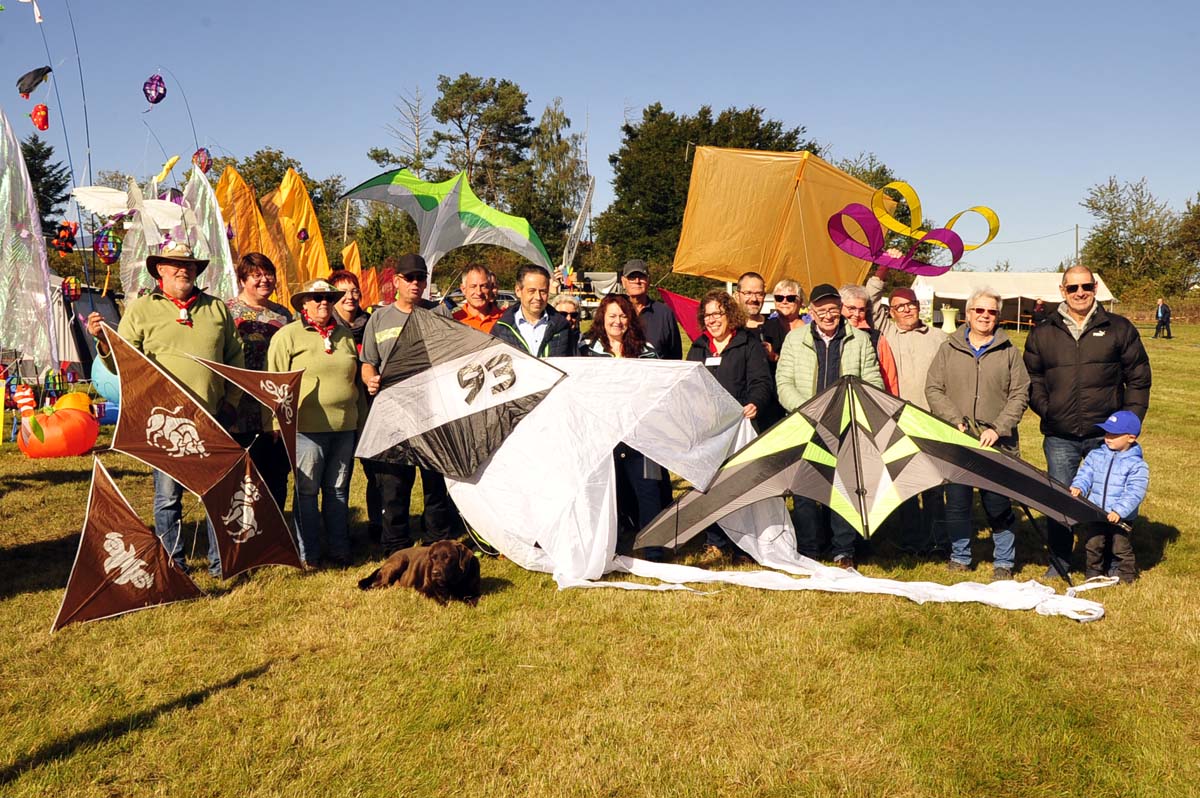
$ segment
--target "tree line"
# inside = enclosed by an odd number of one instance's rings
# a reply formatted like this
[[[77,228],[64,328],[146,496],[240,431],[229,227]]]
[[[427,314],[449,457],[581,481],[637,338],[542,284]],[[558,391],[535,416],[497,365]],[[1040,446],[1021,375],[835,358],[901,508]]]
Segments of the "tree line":
[[[554,98],[534,120],[527,95],[514,81],[465,74],[439,77],[432,102],[417,88],[399,95],[395,120],[385,128],[393,141],[370,149],[366,155],[382,168],[406,168],[422,179],[439,182],[465,171],[472,188],[486,203],[530,221],[553,258],[561,252],[588,185],[586,138],[568,116],[562,98]],[[695,146],[712,146],[781,151],[808,151],[828,158],[827,147],[808,137],[804,126],[789,126],[754,106],[716,111],[706,104],[692,114],[675,112],[656,102],[622,125],[620,147],[607,158],[613,169],[614,201],[593,219],[590,239],[582,244],[576,263],[588,270],[612,270],[631,257],[650,263],[652,282],[692,295],[711,286],[713,281],[670,273],[686,203]],[[1081,204],[1097,219],[1082,248],[1081,260],[1101,274],[1115,294],[1130,291],[1179,295],[1200,279],[1200,193],[1179,212],[1151,194],[1145,180],[1123,184],[1112,178],[1091,188]],[[348,187],[342,174],[316,180],[293,157],[267,146],[244,158],[217,157],[209,176],[215,184],[224,168],[233,164],[260,197],[276,188],[289,167],[296,170],[305,183],[320,221],[331,264],[339,267],[344,240],[357,240],[365,265],[385,265],[389,258],[418,247],[417,229],[406,214],[387,204],[338,201]],[[67,197],[69,176],[50,146],[33,134],[22,145],[37,195],[44,233],[51,236]],[[518,257],[492,247],[469,247],[451,253],[436,267],[434,281],[451,282],[466,263],[483,259],[495,268],[503,279],[519,265]],[[899,178],[875,154],[865,153],[833,162],[875,188]],[[102,173],[102,179],[123,183],[115,173]]]

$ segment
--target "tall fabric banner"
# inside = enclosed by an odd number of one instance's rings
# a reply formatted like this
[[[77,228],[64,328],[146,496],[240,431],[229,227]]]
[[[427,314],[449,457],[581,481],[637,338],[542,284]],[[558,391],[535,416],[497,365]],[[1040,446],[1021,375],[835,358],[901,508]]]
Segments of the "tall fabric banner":
[[[177,568],[153,531],[145,526],[124,497],[99,459],[94,459],[91,489],[80,543],[62,602],[51,631],[56,631],[69,624],[106,618],[146,608],[194,598],[204,595],[191,579]]]
[[[513,429],[565,375],[560,370],[489,335],[426,310],[414,309],[392,352],[379,371],[389,386],[376,397],[360,439],[357,456],[383,461],[416,463],[459,479],[469,479],[498,448]]]
[[[699,301],[688,297],[670,292],[660,288],[659,293],[662,300],[670,309],[687,336],[693,341],[697,339],[703,331],[697,317],[697,311],[699,307]]]
[[[197,284],[210,295],[224,299],[234,298],[239,291],[235,271],[235,261],[232,255],[225,225],[215,193],[205,174],[199,168],[193,168],[183,191],[185,205],[190,211],[188,237],[196,257],[209,260],[208,268],[197,279]]]
[[[295,265],[277,224],[270,224],[264,217],[253,189],[245,181],[233,166],[227,166],[223,170],[215,190],[222,216],[226,223],[226,234],[230,245],[232,257],[237,260],[251,252],[258,252],[267,256],[276,265],[278,280],[274,296],[279,303],[288,306],[291,293],[288,283],[295,282]]]
[[[173,378],[123,339],[110,327],[103,325],[122,386],[138,386],[138,390],[122,390],[121,412],[111,447],[166,473],[190,491],[201,496],[238,463],[244,451],[208,412]]]
[[[238,464],[201,497],[206,511],[214,526],[224,579],[252,568],[272,564],[301,568],[300,556],[280,510],[249,455],[245,453]]]
[[[279,230],[282,242],[290,253],[295,272],[288,272],[289,292],[295,292],[303,284],[311,280],[328,276],[330,272],[328,260],[318,219],[302,179],[292,168],[287,170],[278,189],[262,197],[259,202],[263,217],[269,225]]]
[[[303,370],[288,372],[272,372],[243,369],[198,358],[194,358],[221,376],[237,385],[270,410],[280,427],[281,436],[293,468],[296,468],[296,438],[298,419],[298,402]]]
[[[359,277],[361,283],[362,274],[361,261],[361,256],[358,246],[357,241],[352,241],[342,249],[342,261],[344,269]]]
[[[17,138],[6,117],[0,109],[0,307],[0,348],[16,350],[33,361],[39,371],[47,366],[58,369],[60,357],[56,329],[52,321],[52,297],[45,242],[30,180]]]
[[[378,273],[375,268],[368,268],[363,270],[360,279],[362,295],[361,299],[363,307],[368,308],[378,305],[382,300]]]

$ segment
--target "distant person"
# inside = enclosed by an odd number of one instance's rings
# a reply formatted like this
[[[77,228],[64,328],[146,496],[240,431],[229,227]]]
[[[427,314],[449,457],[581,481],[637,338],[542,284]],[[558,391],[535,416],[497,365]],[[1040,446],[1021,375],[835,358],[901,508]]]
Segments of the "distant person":
[[[568,348],[571,338],[568,321],[548,306],[550,277],[549,272],[543,267],[532,264],[525,264],[518,269],[515,289],[520,303],[506,309],[492,327],[492,335],[530,353],[539,358],[568,356],[575,355],[574,351]]]
[[[1060,291],[1064,301],[1046,323],[1034,328],[1026,339],[1024,361],[1031,379],[1030,407],[1040,417],[1048,474],[1066,486],[1071,483],[1084,457],[1104,443],[1096,427],[1119,410],[1131,411],[1141,420],[1148,410],[1152,377],[1150,363],[1136,327],[1124,317],[1106,311],[1095,299],[1097,282],[1089,267],[1078,265],[1064,271]],[[1067,574],[1073,549],[1073,535],[1069,528],[1048,519],[1048,540],[1051,561],[1045,577]]]
[[[764,278],[756,272],[746,272],[739,277],[736,290],[735,297],[746,313],[746,329],[757,334],[766,322],[766,318],[762,312],[765,303],[766,293],[766,286]]]
[[[1039,326],[1045,323],[1049,319],[1050,315],[1043,300],[1037,299],[1031,315],[1032,326]]]
[[[490,333],[493,327],[503,314],[503,310],[495,303],[495,294],[490,286],[495,277],[487,267],[480,264],[473,264],[466,267],[461,276],[460,288],[464,298],[463,304],[451,314],[453,319],[482,332]]]
[[[777,367],[776,382],[779,400],[785,410],[791,412],[817,394],[833,385],[843,376],[856,376],[878,388],[883,387],[875,354],[868,336],[848,323],[842,315],[840,293],[831,285],[821,284],[814,287],[810,299],[810,312],[813,322],[791,332],[785,340]],[[817,504],[810,499],[798,496],[793,498],[798,552],[815,560],[819,554],[818,531],[819,525]],[[831,513],[832,553],[835,565],[853,570],[856,532],[838,513]]]
[[[682,340],[676,318],[670,308],[663,302],[651,300],[648,293],[649,285],[649,269],[643,260],[628,260],[622,268],[621,281],[623,289],[635,308],[638,320],[647,341],[651,346],[659,359],[679,360],[683,357]]]
[[[1172,338],[1170,323],[1171,319],[1171,310],[1169,305],[1165,303],[1163,298],[1159,297],[1157,301],[1156,314],[1155,312],[1156,324],[1154,338],[1159,338],[1161,334],[1165,334],[1165,338],[1170,339]]]
[[[1104,445],[1093,449],[1084,460],[1071,484],[1070,490],[1073,496],[1083,496],[1106,512],[1108,524],[1098,528],[1092,524],[1085,543],[1087,578],[1104,575],[1117,576],[1123,584],[1133,582],[1137,576],[1135,559],[1128,532],[1117,523],[1132,524],[1148,490],[1149,470],[1137,440],[1141,430],[1141,421],[1133,412],[1119,411],[1097,426],[1104,432]]]
[[[1020,456],[1018,426],[1028,404],[1029,378],[1021,354],[998,324],[1001,305],[1000,295],[989,289],[976,289],[966,302],[966,322],[944,342],[928,373],[926,392],[932,413],[978,439],[983,446],[995,446],[1008,454]],[[949,571],[962,573],[973,568],[972,545],[975,537],[972,511],[974,488],[963,484],[946,485],[945,517],[951,544]],[[1015,563],[1015,517],[1009,497],[980,489],[980,502],[992,530],[994,580],[1012,580]]]
[[[569,327],[568,348],[571,353],[577,353],[580,336],[580,328],[581,314],[579,302],[573,295],[559,295],[552,304],[554,308],[567,322]]]

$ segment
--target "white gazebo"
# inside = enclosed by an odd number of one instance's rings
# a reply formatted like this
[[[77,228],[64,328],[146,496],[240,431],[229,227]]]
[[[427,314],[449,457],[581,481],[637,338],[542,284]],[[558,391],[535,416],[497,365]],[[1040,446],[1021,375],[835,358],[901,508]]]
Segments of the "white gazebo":
[[[1058,272],[995,272],[985,273],[958,271],[950,271],[935,277],[917,276],[912,288],[920,295],[922,289],[933,291],[935,311],[945,306],[955,307],[961,320],[967,299],[978,289],[990,288],[999,294],[1003,300],[1001,322],[1028,324],[1028,316],[1039,298],[1051,309],[1063,300],[1060,291],[1062,274]],[[1112,304],[1115,299],[1099,274],[1095,274],[1097,282],[1096,301]]]

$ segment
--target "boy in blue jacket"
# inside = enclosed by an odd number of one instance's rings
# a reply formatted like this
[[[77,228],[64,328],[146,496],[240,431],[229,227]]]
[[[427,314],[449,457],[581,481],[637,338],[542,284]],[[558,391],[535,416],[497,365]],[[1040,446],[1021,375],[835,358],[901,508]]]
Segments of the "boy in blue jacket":
[[[1121,522],[1131,525],[1148,490],[1149,470],[1137,441],[1142,422],[1133,412],[1121,410],[1115,413],[1098,426],[1105,432],[1104,444],[1087,455],[1073,480],[1070,491],[1073,496],[1081,496],[1106,511],[1109,524],[1091,530],[1086,541],[1086,578],[1104,575],[1106,554],[1111,558],[1111,565],[1107,572],[1116,574],[1122,583],[1133,582],[1137,575],[1133,551],[1128,532],[1117,524]]]

